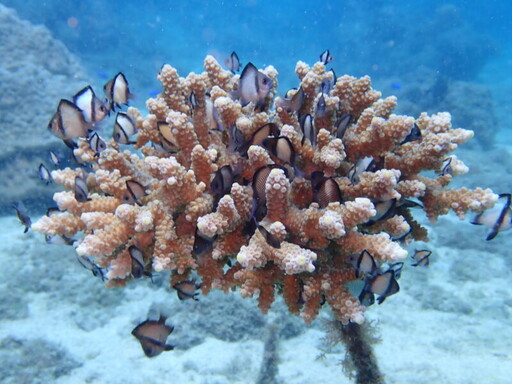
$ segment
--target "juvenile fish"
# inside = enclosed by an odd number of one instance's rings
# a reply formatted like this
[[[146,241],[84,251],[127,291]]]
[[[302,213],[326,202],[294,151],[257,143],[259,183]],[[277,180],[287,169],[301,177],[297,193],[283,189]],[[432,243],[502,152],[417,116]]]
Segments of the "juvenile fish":
[[[260,224],[257,224],[257,228],[264,238],[267,244],[274,248],[278,249],[281,248],[281,241]]]
[[[104,85],[104,91],[107,98],[110,104],[110,109],[114,112],[115,107],[120,108],[122,104],[128,105],[129,99],[134,97],[134,95],[130,93],[128,81],[123,73],[119,72],[110,80]]]
[[[126,187],[127,189],[122,198],[126,204],[136,204],[142,207],[142,203],[140,199],[146,195],[145,188],[142,184],[133,180],[127,180],[126,183]]]
[[[322,171],[316,171],[311,174],[311,181],[313,192],[313,201],[319,204],[320,208],[324,208],[328,206],[332,202],[342,202],[342,194],[338,184],[332,177],[325,177]]]
[[[391,269],[387,271],[376,275],[367,279],[364,287],[358,299],[362,302],[368,300],[368,295],[373,294],[380,295],[377,299],[378,304],[382,304],[385,300],[388,297],[399,292],[399,286],[397,281],[395,277],[395,272]]]
[[[240,76],[239,90],[235,94],[240,100],[241,105],[243,107],[252,102],[255,104],[255,110],[261,110],[265,104],[265,100],[273,85],[272,80],[267,76],[258,70],[252,63],[248,63],[244,68]]]
[[[26,211],[26,209],[22,202],[16,202],[12,204],[12,206],[15,210],[18,218],[21,224],[25,226],[24,234],[25,233],[27,233],[31,226],[31,220]]]
[[[304,103],[305,95],[303,90],[301,86],[293,95],[294,96],[290,97],[289,96],[290,91],[288,91],[284,99],[280,99],[277,107],[282,108],[289,113],[294,112],[298,112]]]
[[[86,182],[83,177],[77,176],[76,175],[75,180],[74,193],[75,199],[79,202],[83,203],[90,200],[88,197],[88,187]]]
[[[307,114],[299,117],[299,123],[301,130],[303,134],[301,142],[301,145],[304,145],[305,140],[308,139],[313,147],[316,145],[317,132],[314,126],[314,120],[310,114]]]
[[[226,68],[232,72],[234,74],[240,70],[241,66],[241,64],[238,56],[236,52],[234,50],[227,59],[225,61]]]
[[[331,55],[329,50],[328,49],[324,51],[320,54],[320,62],[321,62],[325,65],[329,64],[328,63],[332,62],[333,58]]]
[[[425,267],[429,265],[429,257],[431,256],[432,252],[432,251],[425,249],[423,250],[415,250],[415,251],[414,255],[410,256],[412,257],[414,261],[411,265],[414,267],[418,266],[422,266]]]
[[[48,125],[48,130],[57,137],[67,142],[74,138],[87,136],[89,126],[84,119],[82,112],[75,104],[65,99],[61,99],[57,108],[57,112],[53,116]]]
[[[409,142],[417,141],[422,139],[422,135],[420,130],[417,124],[415,122],[410,132],[403,140],[400,144],[402,144],[401,145],[406,143]]]
[[[211,183],[211,192],[218,196],[222,196],[228,193],[231,189],[234,179],[234,173],[232,167],[227,165],[217,171]]]
[[[105,150],[107,146],[104,140],[95,132],[89,139],[89,145],[91,149],[95,152],[95,156],[98,157],[100,156],[101,152]]]
[[[46,166],[42,163],[41,163],[38,168],[38,174],[41,180],[45,182],[46,184],[47,185],[52,182],[52,178],[50,173]]]
[[[60,162],[60,158],[59,157],[55,152],[51,151],[49,153],[49,158],[52,163],[54,166],[55,167],[59,166]]]
[[[174,346],[166,343],[167,337],[174,331],[174,327],[166,324],[166,317],[162,316],[161,315],[158,321],[152,320],[147,320],[141,323],[134,328],[131,333],[139,341],[146,356],[151,358],[157,356],[163,352],[173,350]]]
[[[190,299],[198,301],[196,296],[200,294],[196,290],[200,288],[200,284],[196,283],[195,280],[185,280],[173,285],[173,287],[177,292],[179,300],[185,300]]]
[[[356,271],[356,277],[360,278],[374,275],[377,271],[377,265],[373,257],[367,250],[363,250],[360,254],[352,254],[349,258]]]
[[[101,278],[102,281],[105,281],[106,279],[103,268],[102,268],[94,263],[89,257],[81,255],[77,255],[77,260],[81,266],[88,270],[92,272],[93,276]]]
[[[497,207],[492,208],[485,211],[476,216],[471,222],[472,224],[479,225],[484,225],[490,227],[491,231],[486,238],[487,241],[494,239],[499,232],[509,230],[512,226],[511,196],[508,192],[507,194],[500,194],[498,198],[506,200],[501,208]]]
[[[102,120],[108,115],[109,109],[95,94],[91,86],[89,85],[81,90],[73,96],[73,101],[76,106],[82,111],[85,121],[89,123],[94,123],[98,122]]]
[[[283,136],[278,137],[270,137],[265,139],[262,144],[264,148],[268,150],[274,157],[279,159],[285,163],[295,166],[295,151],[291,142],[288,138]]]
[[[167,151],[174,153],[178,152],[179,148],[177,141],[168,123],[164,121],[157,123],[157,127],[159,131],[160,137],[161,146]]]
[[[137,128],[135,124],[128,114],[121,112],[117,112],[116,118],[114,126],[113,137],[115,141],[121,144],[133,144],[136,142],[130,141],[130,137],[137,132]]]

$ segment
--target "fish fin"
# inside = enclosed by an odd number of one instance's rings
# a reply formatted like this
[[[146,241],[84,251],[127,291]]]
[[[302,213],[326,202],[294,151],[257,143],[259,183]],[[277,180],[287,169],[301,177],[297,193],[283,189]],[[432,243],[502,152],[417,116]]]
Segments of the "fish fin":
[[[499,231],[494,229],[488,234],[487,238],[486,236],[486,241],[489,241],[495,238],[497,235]]]

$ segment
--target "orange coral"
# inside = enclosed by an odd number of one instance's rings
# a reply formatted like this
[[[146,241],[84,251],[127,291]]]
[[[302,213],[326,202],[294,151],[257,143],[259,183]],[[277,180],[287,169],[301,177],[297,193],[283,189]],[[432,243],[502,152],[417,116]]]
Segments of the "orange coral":
[[[382,100],[380,92],[373,90],[368,75],[359,79],[346,75],[334,80],[334,73],[319,61],[311,67],[300,61],[295,67],[305,99],[299,110],[300,115],[310,114],[315,137],[306,137],[299,124],[298,113],[285,110],[281,97],[272,105],[277,87],[277,72],[271,65],[258,73],[274,86],[258,104],[241,105],[236,91],[240,86],[240,77],[222,68],[212,56],[204,60],[205,72],[181,78],[173,67],[164,64],[158,76],[163,88],[161,94],[145,102],[150,114],[145,116],[133,107],[127,112],[139,130],[135,146],[140,152],[124,151],[112,139],[98,157],[84,140],[74,152],[81,160],[92,164],[92,171],[66,169],[52,172],[52,177],[67,190],[55,194],[54,198],[62,212],[41,218],[32,228],[45,234],[71,236],[83,232],[76,244],[78,254],[91,256],[108,271],[108,286],[120,286],[132,278],[128,248],[134,244],[143,251],[146,268],[151,271],[172,270],[171,284],[182,281],[195,272],[201,280],[203,294],[214,288],[225,290],[239,288],[243,296],[257,296],[260,308],[265,312],[269,309],[280,286],[290,312],[300,314],[306,322],[312,322],[325,301],[343,323],[363,321],[365,308],[348,290],[347,284],[358,279],[348,256],[368,250],[380,265],[405,258],[408,252],[394,239],[409,233],[411,238],[425,240],[428,234],[413,218],[404,199],[415,197],[423,203],[426,214],[432,220],[452,209],[461,218],[468,211],[481,212],[491,207],[498,198],[491,190],[445,189],[453,177],[468,171],[464,164],[452,155],[451,173],[428,179],[421,171],[440,172],[447,155],[474,135],[470,130],[452,129],[450,114],[422,115],[418,118],[392,115],[397,99],[392,96]],[[270,122],[277,126],[280,135],[288,138],[295,154],[295,162],[288,163],[274,153],[267,142],[238,151],[259,128]],[[275,163],[285,168],[272,168],[264,182],[264,199],[259,202],[251,182],[257,170]],[[127,185],[130,181],[138,183],[143,191],[134,203],[126,204]],[[86,201],[74,195],[76,176],[83,178],[88,188]],[[342,138],[334,124],[339,117],[350,113],[351,121]],[[162,142],[159,124],[167,124],[165,133],[173,140],[172,151]],[[373,168],[358,169],[361,160],[374,160]],[[384,214],[376,208],[390,202],[393,209]],[[221,176],[222,188],[213,191],[212,181]],[[217,173],[225,166],[232,167],[229,175]],[[416,128],[420,137],[410,138],[409,134]],[[321,191],[324,201],[316,199]]]

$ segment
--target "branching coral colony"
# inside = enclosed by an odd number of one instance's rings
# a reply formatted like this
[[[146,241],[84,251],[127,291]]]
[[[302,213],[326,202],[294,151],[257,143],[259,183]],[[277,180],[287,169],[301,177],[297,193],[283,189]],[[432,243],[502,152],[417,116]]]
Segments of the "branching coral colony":
[[[282,293],[289,310],[311,323],[325,302],[343,324],[363,322],[365,308],[377,293],[380,302],[398,290],[396,262],[408,256],[403,243],[427,239],[427,231],[414,220],[409,209],[423,209],[431,221],[452,209],[461,219],[468,210],[479,213],[493,206],[499,197],[490,190],[446,189],[453,176],[468,171],[462,162],[448,154],[473,136],[473,131],[451,128],[450,113],[422,114],[417,118],[391,114],[398,100],[392,96],[381,100],[381,93],[372,89],[369,77],[336,76],[325,68],[330,59],[323,56],[313,67],[298,61],[295,70],[300,81],[298,89],[290,90],[285,97],[276,97],[277,71],[271,66],[259,71],[249,63],[239,76],[223,69],[212,56],[205,57],[203,74],[191,73],[183,79],[171,65],[164,65],[158,76],[164,91],[145,102],[150,113],[144,117],[135,107],[117,115],[113,139],[106,143],[91,131],[107,112],[129,97],[127,83],[121,73],[104,87],[111,102],[103,104],[88,87],[75,96],[74,103],[62,101],[48,128],[69,144],[75,139],[74,157],[85,166],[52,171],[51,177],[66,189],[53,197],[59,207],[37,221],[32,228],[48,236],[76,237],[76,252],[89,267],[104,270],[107,286],[123,286],[127,281],[167,269],[171,270],[171,288],[195,277],[205,295],[214,287],[225,292],[239,288],[243,296],[257,296],[261,310],[267,312],[277,292]],[[346,284],[364,278],[366,285],[358,299],[350,292]],[[136,141],[130,143],[130,135],[137,132]],[[420,173],[431,170],[432,179]]]

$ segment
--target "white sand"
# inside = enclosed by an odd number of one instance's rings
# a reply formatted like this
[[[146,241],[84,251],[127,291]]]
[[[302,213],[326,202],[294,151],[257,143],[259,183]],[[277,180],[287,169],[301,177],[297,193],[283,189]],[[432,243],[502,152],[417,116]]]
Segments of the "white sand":
[[[449,275],[450,257],[460,251],[447,248],[437,249],[430,268],[422,270],[407,268],[401,280],[401,292],[379,306],[375,305],[368,312],[368,318],[379,322],[378,329],[383,341],[376,346],[376,353],[388,383],[510,383],[512,375],[512,356],[511,349],[512,321],[506,316],[479,316],[422,309],[421,304],[408,292],[411,284],[422,284],[427,280],[419,274],[428,274],[428,283],[437,285],[459,297],[480,292],[480,299],[465,300],[477,308],[501,295],[512,299],[511,272],[485,283],[453,282]],[[151,289],[142,285],[132,289],[112,317],[106,319],[103,325],[88,332],[77,326],[74,315],[81,310],[78,306],[51,299],[50,292],[28,293],[30,316],[24,319],[0,321],[0,339],[9,336],[24,339],[45,338],[59,345],[83,366],[73,370],[70,375],[59,378],[55,383],[199,383],[254,383],[257,376],[263,350],[262,340],[250,340],[234,343],[225,342],[210,338],[203,343],[186,351],[176,350],[164,353],[153,359],[146,358],[137,342],[130,334],[134,321],[147,311],[151,302],[165,300],[168,293]],[[317,322],[298,337],[280,343],[279,377],[284,384],[318,384],[349,383],[338,365],[344,354],[343,346],[338,346],[322,360],[315,359],[320,353],[320,340],[325,334]],[[14,218],[0,219],[3,230],[0,236],[0,257],[2,265],[32,263],[37,266],[37,250],[47,245],[36,234],[22,235],[20,227]],[[502,263],[503,255],[488,255],[466,251],[468,263],[473,263],[475,268],[486,268],[487,262]],[[63,275],[70,272],[55,264],[55,269]],[[510,315],[510,306],[504,310]]]

